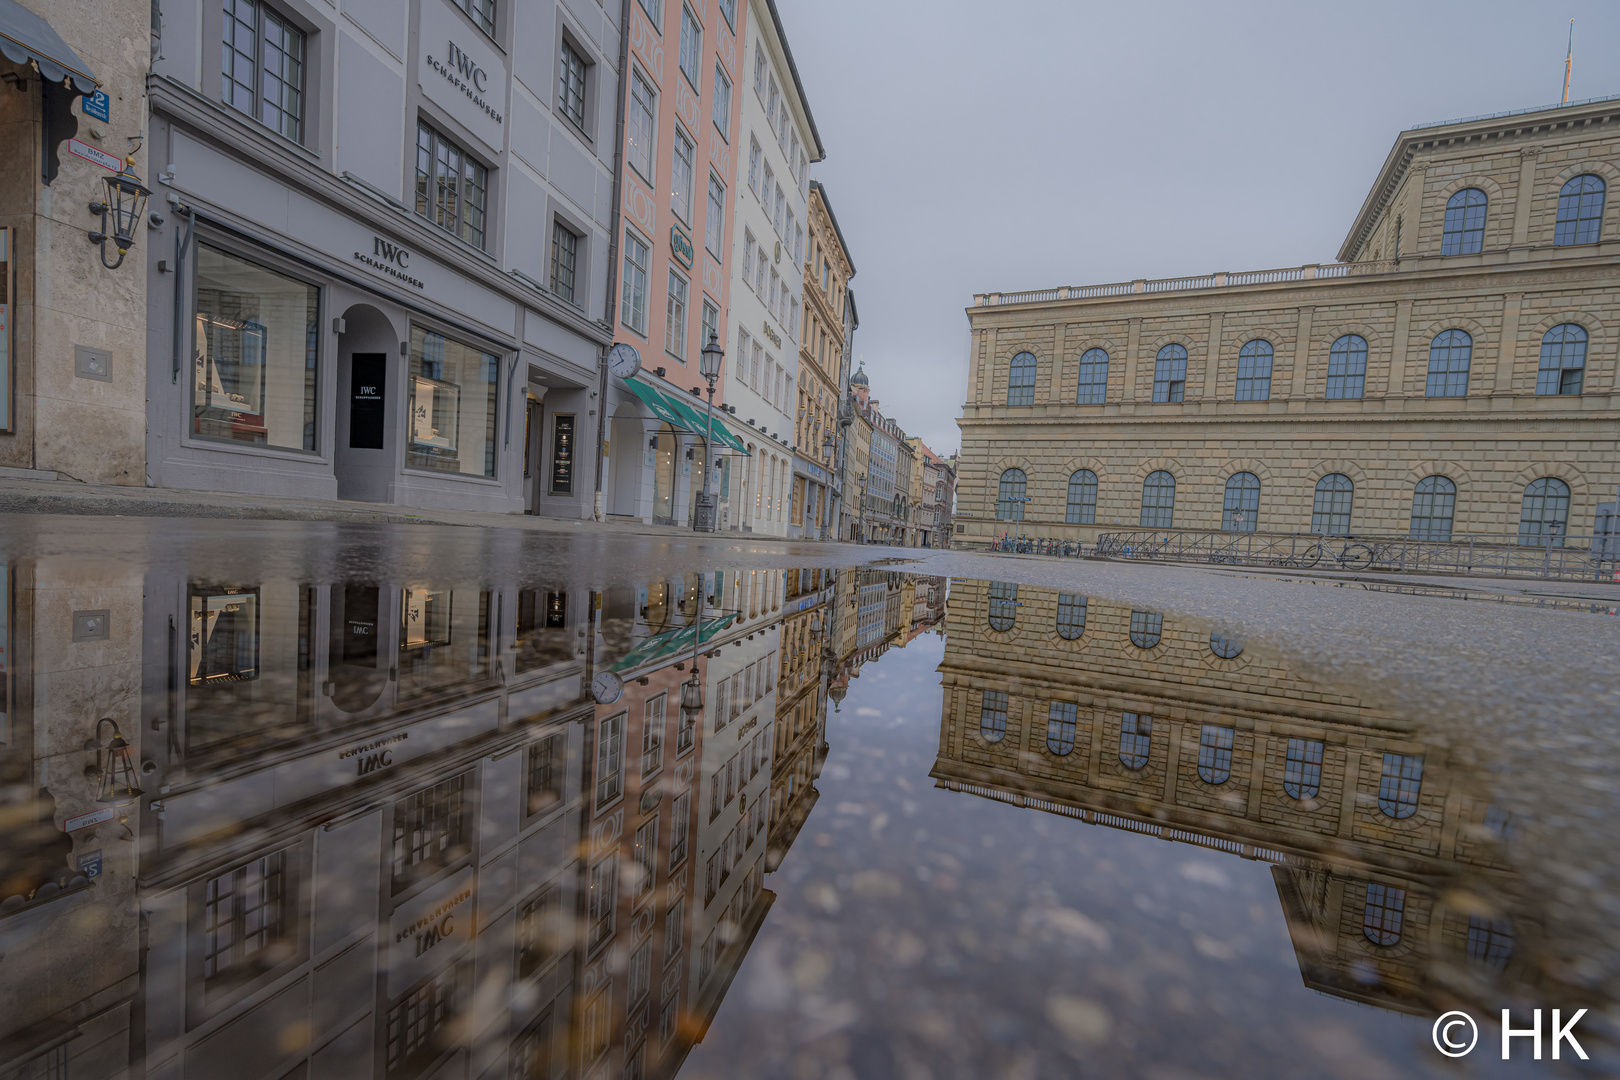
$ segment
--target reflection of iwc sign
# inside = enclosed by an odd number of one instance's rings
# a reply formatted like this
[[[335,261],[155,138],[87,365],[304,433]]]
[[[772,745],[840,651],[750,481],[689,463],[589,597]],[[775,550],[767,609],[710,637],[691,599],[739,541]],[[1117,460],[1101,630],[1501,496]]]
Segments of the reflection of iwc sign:
[[[623,681],[614,673],[610,671],[601,671],[594,678],[592,682],[593,696],[598,704],[610,705],[617,702],[623,694]]]
[[[1432,1040],[1437,1050],[1447,1057],[1454,1058],[1465,1056],[1474,1048],[1478,1037],[1478,1029],[1473,1019],[1466,1013],[1454,1010],[1444,1014],[1437,1019],[1432,1030]]]
[[[695,251],[691,240],[676,226],[672,225],[670,235],[672,251],[675,256],[687,269],[691,269],[694,263]]]

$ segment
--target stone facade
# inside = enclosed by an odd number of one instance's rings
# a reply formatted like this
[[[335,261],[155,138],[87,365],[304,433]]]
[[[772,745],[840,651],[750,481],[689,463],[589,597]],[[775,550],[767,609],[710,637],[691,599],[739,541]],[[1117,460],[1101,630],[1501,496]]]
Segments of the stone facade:
[[[1488,777],[1470,766],[1466,750],[1428,742],[1411,722],[1340,688],[1308,680],[1275,658],[1210,633],[1210,626],[1163,613],[1155,635],[1134,637],[1132,609],[1034,587],[954,580],[947,614],[940,749],[932,774],[938,783],[1040,810],[1271,862],[1306,984],[1333,994],[1411,1011],[1422,1011],[1435,965],[1456,964],[1451,990],[1468,994],[1469,981],[1499,970],[1511,979],[1536,984],[1540,930],[1522,912],[1500,843],[1509,828],[1507,817],[1492,808]],[[1371,885],[1398,892],[1400,919],[1375,927],[1367,907],[1380,894]],[[1419,782],[1400,799],[1386,777],[1402,761],[1421,761]],[[1319,755],[1320,775],[1289,773],[1290,741],[1297,753],[1308,743]],[[1121,739],[1126,716],[1152,717],[1146,746]],[[1072,748],[1049,725],[1055,707],[1073,706]],[[1475,919],[1446,899],[1469,895],[1503,919]],[[1210,731],[1227,733],[1230,757],[1200,754]]]
[[[1091,541],[1100,531],[1154,524],[1142,512],[1144,480],[1161,469],[1175,477],[1173,528],[1222,529],[1229,477],[1251,472],[1261,485],[1253,528],[1267,532],[1344,531],[1312,520],[1317,484],[1333,473],[1353,483],[1350,532],[1403,535],[1411,528],[1416,484],[1442,476],[1456,487],[1450,534],[1519,534],[1528,484],[1549,477],[1568,487],[1564,536],[1590,537],[1597,503],[1613,498],[1620,479],[1616,259],[1620,249],[1620,204],[1608,197],[1593,236],[1555,238],[1558,206],[1571,179],[1590,175],[1611,186],[1620,175],[1620,100],[1403,131],[1334,265],[976,297],[968,313],[973,334],[956,539],[980,546],[1002,531]],[[1537,393],[1548,334],[1571,323],[1584,333],[1584,372],[1577,392]],[[1328,396],[1333,349],[1353,336],[1366,343],[1361,396]],[[1431,396],[1431,369],[1443,365],[1441,334],[1468,334],[1470,353],[1458,396]],[[1483,193],[1482,230],[1447,233],[1447,202],[1467,189]],[[1155,379],[1158,357],[1179,350],[1185,356],[1181,392]],[[1071,476],[1095,475],[1095,509],[1070,503]],[[1082,392],[1082,358],[1098,360],[1106,352],[1102,391]],[[1028,502],[998,501],[1004,473],[1023,471]],[[1239,355],[1249,345],[1270,354],[1269,379],[1238,379],[1261,370]],[[1034,356],[1032,376],[1012,372],[1020,353]]]

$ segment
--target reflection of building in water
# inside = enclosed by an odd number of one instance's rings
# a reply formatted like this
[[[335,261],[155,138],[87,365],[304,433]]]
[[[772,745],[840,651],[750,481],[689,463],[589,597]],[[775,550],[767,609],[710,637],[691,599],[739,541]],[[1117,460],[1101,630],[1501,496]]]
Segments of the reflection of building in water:
[[[1439,961],[1485,976],[1505,969],[1518,978],[1535,978],[1526,955],[1537,931],[1528,918],[1509,919],[1498,907],[1514,886],[1497,845],[1508,824],[1446,746],[1427,742],[1412,722],[1300,677],[1228,637],[1171,617],[1046,589],[997,582],[953,581],[943,675],[944,699],[939,756],[932,774],[940,785],[1098,823],[1270,861],[1306,983],[1337,995],[1410,1011],[1422,1011]]]
[[[791,577],[779,641],[783,660],[777,690],[774,727],[768,868],[774,870],[792,845],[820,794],[813,784],[819,774],[823,756],[828,679],[834,668],[832,613],[831,604],[837,590],[825,571],[801,571]]]

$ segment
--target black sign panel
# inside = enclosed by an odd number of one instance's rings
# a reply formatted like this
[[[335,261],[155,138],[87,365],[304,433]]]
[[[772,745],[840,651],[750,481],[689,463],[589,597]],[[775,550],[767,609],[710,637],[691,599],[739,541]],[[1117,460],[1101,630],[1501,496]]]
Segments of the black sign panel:
[[[574,469],[574,451],[575,417],[571,415],[559,415],[554,418],[554,433],[552,459],[551,492],[555,494],[571,494]]]
[[[385,394],[387,353],[355,353],[351,359],[351,390],[350,447],[357,449],[383,449],[385,432]]]

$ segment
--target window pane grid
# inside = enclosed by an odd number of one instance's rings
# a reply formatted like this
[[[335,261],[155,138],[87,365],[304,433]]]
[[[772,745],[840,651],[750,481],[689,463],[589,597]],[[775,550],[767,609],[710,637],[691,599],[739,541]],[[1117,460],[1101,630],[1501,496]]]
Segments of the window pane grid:
[[[551,269],[552,291],[562,299],[571,303],[575,302],[577,255],[579,237],[559,222],[554,222],[552,237],[552,264]]]
[[[1287,747],[1285,764],[1284,791],[1295,799],[1313,798],[1319,793],[1324,749],[1324,745],[1321,741],[1290,738]]]
[[[1245,344],[1240,351],[1237,375],[1235,401],[1263,401],[1269,399],[1274,353],[1271,342],[1256,339]]]
[[[1186,349],[1176,343],[1161,348],[1156,356],[1153,391],[1153,403],[1171,403],[1184,401],[1187,359]]]
[[[1494,971],[1504,970],[1512,952],[1514,940],[1511,924],[1507,921],[1489,919],[1479,915],[1470,915],[1467,936],[1467,955],[1470,960]]]
[[[1363,397],[1368,348],[1366,340],[1358,335],[1347,335],[1339,338],[1332,344],[1330,351],[1325,398],[1330,399],[1359,399]]]
[[[1404,908],[1405,890],[1373,883],[1368,883],[1364,915],[1364,933],[1375,945],[1388,946],[1397,944],[1400,940]]]
[[[1426,397],[1466,397],[1471,356],[1471,336],[1461,330],[1447,330],[1436,336],[1431,344],[1426,389]]]
[[[1411,516],[1411,535],[1414,539],[1446,541],[1451,537],[1456,497],[1456,486],[1448,477],[1431,475],[1415,485]]]
[[[1159,470],[1150,474],[1145,480],[1143,486],[1139,525],[1143,528],[1172,528],[1176,481],[1168,471]]]
[[[1230,778],[1235,732],[1233,728],[1205,724],[1201,728],[1198,773],[1201,780],[1212,785],[1224,784]]]
[[[1105,404],[1108,375],[1109,356],[1103,349],[1093,348],[1085,351],[1081,356],[1079,369],[1078,404]]]
[[[1085,627],[1088,602],[1088,597],[1061,592],[1058,596],[1056,628],[1059,636],[1065,640],[1075,640],[1082,636]]]
[[[1347,535],[1350,529],[1353,501],[1353,482],[1343,474],[1329,474],[1321,479],[1316,486],[1313,506],[1312,533],[1334,535]]]
[[[980,735],[986,742],[995,743],[1000,742],[1006,734],[1009,698],[1007,693],[988,690],[982,693]]]
[[[1258,477],[1251,473],[1243,472],[1231,475],[1226,483],[1223,510],[1222,529],[1227,532],[1242,533],[1252,533],[1257,530],[1258,510],[1261,486]]]
[[[1025,473],[1017,468],[1004,471],[1000,479],[996,509],[997,520],[1008,521],[1024,521],[1025,496],[1027,480]]]
[[[1119,759],[1126,768],[1139,771],[1148,764],[1151,745],[1152,716],[1127,712],[1122,715],[1121,732],[1119,746]]]
[[[204,905],[204,979],[212,979],[242,965],[251,965],[285,937],[285,852],[276,852],[215,877],[207,883]]]
[[[1419,756],[1384,753],[1379,791],[1379,807],[1384,814],[1392,818],[1403,819],[1412,816],[1418,808],[1418,798],[1421,786],[1423,759]]]
[[[428,868],[442,865],[454,858],[467,839],[465,807],[465,775],[459,775],[410,795],[396,804],[393,843],[393,872],[396,880],[402,879],[416,867]]]
[[[1548,331],[1542,341],[1536,391],[1538,395],[1580,394],[1582,390],[1587,344],[1587,332],[1577,324],[1561,324]]]
[[[1096,474],[1088,470],[1078,470],[1069,477],[1066,512],[1066,524],[1093,524],[1095,520],[1098,485]]]
[[[1034,354],[1023,351],[1012,358],[1009,373],[1008,406],[1032,406],[1034,402],[1034,393],[1037,363]]]
[[[1542,545],[1561,545],[1566,530],[1570,499],[1570,490],[1567,484],[1556,478],[1544,477],[1527,484],[1522,499],[1519,533],[1521,544]]]
[[[1448,200],[1444,221],[1441,251],[1442,256],[1477,253],[1482,250],[1487,199],[1486,195],[1478,189],[1469,188],[1457,192]]]
[[[1066,756],[1074,750],[1077,720],[1077,705],[1073,703],[1054,702],[1049,705],[1049,714],[1047,730],[1047,746],[1050,752],[1059,756]]]
[[[1606,185],[1601,178],[1588,174],[1574,178],[1565,184],[1561,190],[1558,206],[1554,241],[1556,246],[1595,243],[1600,239]]]
[[[567,118],[577,126],[583,128],[585,117],[586,62],[565,39],[560,45],[559,76],[559,108]]]
[[[992,582],[989,587],[989,596],[988,619],[991,629],[1001,632],[1011,630],[1015,622],[1018,604],[1017,599],[1017,585],[1003,582]]]
[[[1155,647],[1161,641],[1163,613],[1138,610],[1133,610],[1131,614],[1129,636],[1133,645],[1139,648],[1148,649]]]
[[[303,33],[266,8],[264,12],[262,83],[261,97],[263,109],[262,119],[265,124],[290,139],[300,142],[302,134],[302,82],[305,38]]]
[[[459,5],[468,13],[486,34],[494,35],[495,0],[458,0]]]

